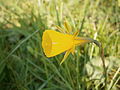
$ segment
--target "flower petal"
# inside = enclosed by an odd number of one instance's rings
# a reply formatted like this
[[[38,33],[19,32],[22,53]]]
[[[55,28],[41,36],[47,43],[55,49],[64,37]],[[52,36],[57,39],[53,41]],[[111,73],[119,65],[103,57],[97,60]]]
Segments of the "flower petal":
[[[71,49],[68,50],[68,52],[67,50],[64,56],[64,57],[60,63],[60,65],[64,62],[70,53],[71,51]]]
[[[72,55],[74,55],[75,51],[75,44],[71,50]]]
[[[79,32],[79,30],[77,30],[73,35],[74,37],[78,36]]]
[[[62,33],[65,33],[65,30],[60,27],[57,25],[56,24],[56,28]]]
[[[66,20],[64,23],[64,27],[66,28],[66,31],[69,35],[70,33],[72,30],[72,29],[68,22]]]

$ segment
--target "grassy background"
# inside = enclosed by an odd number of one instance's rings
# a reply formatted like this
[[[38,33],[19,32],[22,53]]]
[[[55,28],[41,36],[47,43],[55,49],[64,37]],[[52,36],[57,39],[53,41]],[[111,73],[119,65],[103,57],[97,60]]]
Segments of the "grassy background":
[[[45,29],[57,29],[53,26],[56,25],[63,26],[64,19],[67,19],[73,28],[73,32],[80,30],[79,36],[83,36],[93,38],[97,40],[103,44],[105,55],[105,59],[107,70],[107,90],[120,90],[120,0],[0,0],[0,90],[103,90],[105,85],[103,72],[103,68],[99,53],[99,49],[96,45],[92,44],[88,44],[84,46],[78,47],[76,51],[75,56],[70,55],[64,63],[60,67],[59,63],[63,57],[64,53],[59,55],[52,58],[46,58],[42,50],[41,44],[41,40],[42,34]]]

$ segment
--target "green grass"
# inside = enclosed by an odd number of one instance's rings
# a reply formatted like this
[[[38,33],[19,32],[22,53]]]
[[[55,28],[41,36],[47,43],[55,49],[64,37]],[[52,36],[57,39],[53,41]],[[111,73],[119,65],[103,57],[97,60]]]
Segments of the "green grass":
[[[52,58],[47,58],[44,54],[41,45],[42,34],[45,29],[51,29],[55,30],[54,24],[55,25],[63,26],[64,20],[67,19],[73,28],[73,32],[80,30],[79,36],[89,37],[95,39],[100,42],[101,42],[104,48],[105,62],[107,69],[107,86],[106,90],[120,90],[120,1],[118,0],[0,0],[0,90],[105,90],[105,80],[103,66],[100,56],[99,49],[96,45],[92,44],[87,44],[84,46],[77,47],[77,49],[74,56],[70,55],[64,63],[60,66],[60,61],[62,60],[64,53],[63,53]]]

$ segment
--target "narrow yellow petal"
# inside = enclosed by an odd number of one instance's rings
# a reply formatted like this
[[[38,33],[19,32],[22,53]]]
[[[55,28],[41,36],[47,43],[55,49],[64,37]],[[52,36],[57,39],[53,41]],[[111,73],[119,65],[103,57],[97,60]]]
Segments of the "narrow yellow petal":
[[[75,44],[71,49],[71,52],[73,56],[75,52]]]
[[[65,30],[60,27],[57,25],[56,24],[56,28],[62,33],[65,33]]]
[[[77,30],[73,35],[74,37],[78,36],[79,32],[79,30]]]
[[[68,22],[66,20],[64,23],[64,27],[66,28],[66,31],[69,35],[70,33],[72,30],[72,29]]]
[[[66,52],[64,56],[64,57],[60,63],[60,65],[63,63],[70,53],[71,51],[71,49],[67,51]]]

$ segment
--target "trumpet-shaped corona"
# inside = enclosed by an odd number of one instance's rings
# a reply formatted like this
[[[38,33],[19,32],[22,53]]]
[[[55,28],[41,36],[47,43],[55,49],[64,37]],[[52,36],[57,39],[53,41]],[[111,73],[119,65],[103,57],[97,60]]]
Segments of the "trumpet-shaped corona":
[[[73,37],[74,36],[65,34],[52,30],[45,30],[45,32],[43,34],[42,42],[42,46],[46,56],[48,57],[52,57],[61,53],[72,48],[74,44],[73,43]]]
[[[46,56],[48,57],[52,57],[57,55],[61,53],[66,51],[66,52],[63,59],[60,64],[62,64],[70,53],[74,53],[75,47],[75,46],[83,44],[90,42],[94,41],[93,40],[93,39],[82,37],[77,37],[78,33],[78,31],[76,32],[72,35],[70,35],[71,29],[70,25],[66,22],[65,21],[64,25],[66,29],[65,30],[61,28],[58,26],[57,27],[59,31],[60,29],[60,32],[59,32],[52,30],[45,30],[43,33],[42,40],[42,44],[43,50]],[[65,33],[62,32],[67,32]]]

